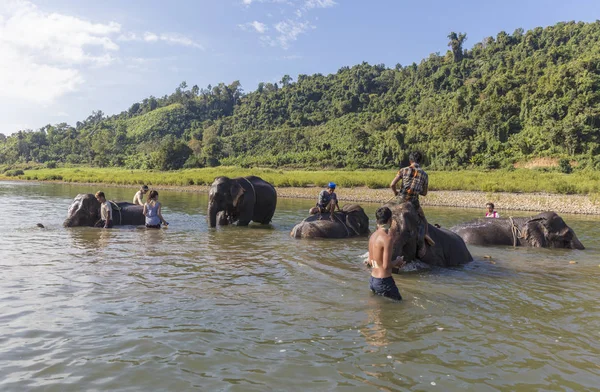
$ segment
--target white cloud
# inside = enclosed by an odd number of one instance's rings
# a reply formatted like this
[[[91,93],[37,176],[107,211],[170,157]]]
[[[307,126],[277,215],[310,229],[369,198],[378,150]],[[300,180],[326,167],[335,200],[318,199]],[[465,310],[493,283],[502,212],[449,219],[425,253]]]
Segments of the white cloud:
[[[334,6],[338,3],[332,0],[306,0],[304,4],[304,8],[308,10],[315,8],[329,8]]]
[[[0,98],[19,99],[40,103],[47,103],[65,94],[76,90],[84,81],[80,69],[85,66],[105,66],[114,60],[112,54],[120,48],[109,36],[120,31],[121,26],[113,21],[105,24],[91,22],[74,17],[55,13],[45,13],[28,1],[20,0],[7,0],[0,5],[0,94]]]
[[[191,39],[183,35],[176,33],[164,33],[160,35],[160,40],[174,45],[178,45],[197,48],[199,49],[203,49],[202,46]]]
[[[267,26],[263,23],[257,21],[253,21],[251,24],[257,32],[261,33],[261,34],[268,30]]]
[[[159,37],[155,34],[150,32],[145,32],[143,36],[143,40],[147,42],[154,42],[158,41]]]
[[[246,31],[253,29],[255,31],[261,34],[264,34],[268,29],[268,27],[263,23],[256,21],[255,21],[241,25],[238,25],[239,28]]]
[[[269,36],[263,37],[263,41],[272,46],[279,46],[284,49],[288,49],[291,42],[296,41],[299,35],[305,33],[310,29],[317,28],[308,22],[301,22],[288,19],[280,22],[275,25],[275,29],[279,34],[274,38]]]
[[[153,43],[161,41],[169,44],[196,48],[200,49],[204,49],[202,45],[199,44],[190,38],[186,36],[176,33],[163,33],[159,34],[151,32],[146,32],[140,36],[132,32],[128,32],[119,36],[118,39],[120,41],[141,41],[149,43]]]
[[[333,7],[337,5],[336,1],[332,0],[243,0],[243,4],[248,5],[258,3],[274,3],[279,4],[278,9],[282,15],[288,15],[292,12],[296,20],[292,20],[288,16],[286,20],[281,21],[272,26],[277,33],[274,35],[264,35],[259,38],[264,43],[271,46],[278,46],[284,49],[288,49],[292,42],[296,41],[300,35],[306,33],[311,29],[317,28],[308,21],[308,14],[317,9],[321,9]],[[245,30],[250,30],[251,27],[262,35],[268,30],[265,24],[255,21],[237,26]],[[271,12],[266,15],[272,17]],[[318,21],[318,18],[313,19]]]

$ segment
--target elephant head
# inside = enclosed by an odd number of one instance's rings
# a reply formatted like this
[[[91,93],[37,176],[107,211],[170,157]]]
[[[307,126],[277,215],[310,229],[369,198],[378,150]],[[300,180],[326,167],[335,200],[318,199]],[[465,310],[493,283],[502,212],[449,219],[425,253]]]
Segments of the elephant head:
[[[216,178],[212,184],[209,191],[209,199],[207,215],[210,227],[215,227],[217,223],[217,214],[224,210],[226,218],[231,222],[234,221],[236,217],[236,208],[243,200],[245,191],[238,181],[227,177],[222,176]],[[224,221],[223,213],[219,217],[219,221],[222,222]]]
[[[396,234],[396,240],[394,243],[394,248],[393,257],[403,256],[406,261],[412,261],[416,258],[417,252],[417,243],[419,226],[419,220],[417,211],[412,203],[403,203],[399,204],[392,204],[387,206],[392,210],[392,216],[393,222],[391,228]]]
[[[93,226],[100,218],[100,204],[93,194],[78,194],[73,201],[69,208],[67,218],[63,224],[64,227],[85,226]]]
[[[526,222],[522,229],[522,237],[528,242],[530,246],[541,247],[579,249],[585,249],[583,245],[579,240],[574,232],[564,221],[559,215],[553,212],[545,212],[534,217]]]
[[[369,233],[369,219],[361,206],[357,204],[347,204],[342,207],[342,212],[344,212],[346,217],[345,224],[357,235],[364,235]]]

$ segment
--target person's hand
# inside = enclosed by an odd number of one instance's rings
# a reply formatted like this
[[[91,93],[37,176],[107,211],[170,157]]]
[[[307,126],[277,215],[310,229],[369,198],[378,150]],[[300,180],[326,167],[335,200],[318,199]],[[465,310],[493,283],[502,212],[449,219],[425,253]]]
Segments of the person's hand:
[[[168,226],[170,224],[168,222],[164,221],[163,224],[164,226]]]
[[[403,268],[401,267],[405,266],[406,262],[403,257],[404,256],[399,256],[394,260],[393,264],[398,268]]]

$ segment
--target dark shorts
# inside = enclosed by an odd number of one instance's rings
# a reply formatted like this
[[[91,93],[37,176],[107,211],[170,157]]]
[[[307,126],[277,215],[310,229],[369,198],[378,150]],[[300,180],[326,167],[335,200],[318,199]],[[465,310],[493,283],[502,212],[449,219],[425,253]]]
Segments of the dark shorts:
[[[159,224],[155,225],[151,225],[147,224],[146,225],[145,224],[146,228],[159,229],[161,228],[161,225]]]
[[[370,288],[375,294],[390,298],[396,300],[403,300],[396,285],[393,277],[381,278],[376,278],[372,276],[370,278]]]
[[[411,202],[417,211],[418,214],[421,208],[420,203],[418,197],[412,197],[409,195],[401,193],[399,193],[397,197],[397,202],[400,203],[407,202]]]

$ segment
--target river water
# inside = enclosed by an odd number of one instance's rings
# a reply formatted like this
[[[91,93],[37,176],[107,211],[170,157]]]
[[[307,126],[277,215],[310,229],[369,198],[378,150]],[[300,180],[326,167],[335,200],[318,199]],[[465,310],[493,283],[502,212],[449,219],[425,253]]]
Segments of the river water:
[[[62,229],[61,224],[76,193],[93,193],[97,187],[32,183],[0,182],[1,223],[0,228],[0,390],[64,391],[99,390],[192,390],[263,391],[267,390],[462,391],[600,390],[600,230],[597,217],[563,215],[587,248],[583,251],[470,246],[475,261],[462,267],[396,275],[396,281],[405,300],[399,304],[371,294],[368,289],[368,273],[361,259],[367,248],[367,239],[299,241],[288,237],[292,226],[304,218],[313,201],[280,199],[272,226],[208,228],[206,222],[207,194],[160,191],[164,218],[171,223],[168,229],[123,228],[108,230],[85,228]],[[480,216],[484,210],[426,208],[429,220],[447,227]],[[135,189],[103,188],[110,200],[131,200]],[[371,219],[378,204],[362,204]]]

